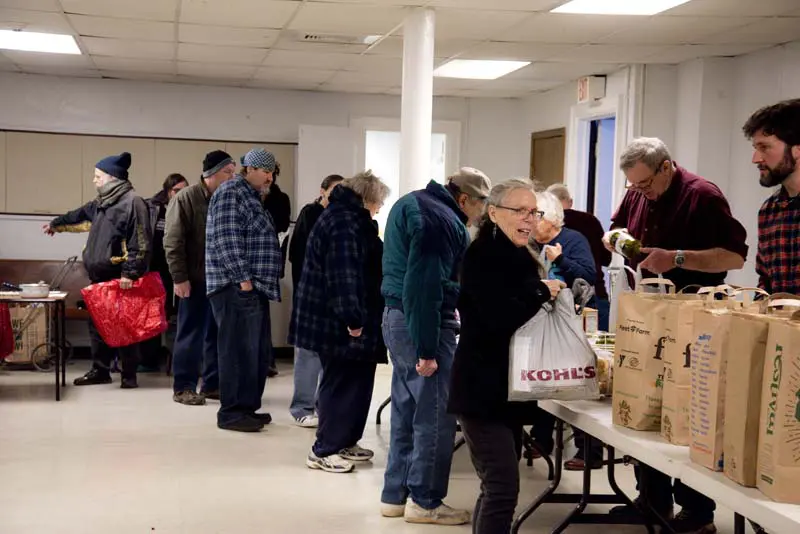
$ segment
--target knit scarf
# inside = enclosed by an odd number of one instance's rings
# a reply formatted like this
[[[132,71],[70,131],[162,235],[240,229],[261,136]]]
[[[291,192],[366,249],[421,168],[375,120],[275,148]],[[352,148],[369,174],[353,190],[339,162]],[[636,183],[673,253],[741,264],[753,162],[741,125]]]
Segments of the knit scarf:
[[[129,181],[113,178],[109,182],[98,188],[98,194],[99,206],[102,208],[106,208],[117,203],[124,194],[133,189],[132,185]]]

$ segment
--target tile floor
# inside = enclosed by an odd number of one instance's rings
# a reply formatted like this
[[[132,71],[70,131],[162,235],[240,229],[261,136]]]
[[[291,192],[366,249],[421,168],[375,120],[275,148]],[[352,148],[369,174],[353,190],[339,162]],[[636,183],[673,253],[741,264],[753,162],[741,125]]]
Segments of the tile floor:
[[[162,375],[141,375],[139,390],[119,390],[118,375],[114,385],[78,388],[68,386],[62,403],[53,402],[52,374],[0,371],[0,534],[179,534],[348,533],[423,534],[437,532],[468,533],[471,528],[419,526],[380,517],[378,507],[389,430],[387,419],[382,427],[375,426],[374,412],[389,390],[390,368],[380,367],[372,414],[361,445],[376,449],[375,463],[361,466],[354,475],[333,475],[307,469],[303,463],[315,432],[293,426],[287,410],[292,391],[291,366],[282,364],[280,376],[268,383],[264,404],[276,420],[260,434],[240,434],[218,430],[215,425],[215,402],[203,407],[187,407],[172,402],[168,378]],[[472,508],[478,484],[465,447],[456,453],[448,502],[454,506]],[[571,505],[545,505],[524,526],[523,533],[547,533],[571,510]],[[539,460],[532,469],[523,466],[522,503],[528,502],[546,486],[544,464]],[[586,525],[568,529],[576,534],[645,532],[643,527],[606,527]],[[722,534],[733,533],[731,512],[722,510],[717,524]],[[624,489],[632,491],[632,471],[625,468],[619,478]],[[69,366],[69,381],[89,367],[85,361]],[[566,488],[579,490],[580,474],[568,474]]]

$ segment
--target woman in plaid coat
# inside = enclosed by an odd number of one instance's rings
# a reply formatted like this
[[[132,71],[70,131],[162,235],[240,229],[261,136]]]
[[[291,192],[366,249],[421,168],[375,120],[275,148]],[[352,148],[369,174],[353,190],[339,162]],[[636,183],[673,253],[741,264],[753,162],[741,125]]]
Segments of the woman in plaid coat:
[[[318,396],[319,424],[316,441],[306,461],[309,468],[338,473],[354,470],[354,461],[369,461],[374,453],[357,445],[365,427],[372,396],[376,364],[388,362],[381,330],[381,322],[384,303],[380,291],[382,272],[381,266],[383,247],[374,218],[389,193],[389,188],[369,171],[344,181],[331,192],[329,205],[315,225],[309,237],[302,273],[295,297],[290,329],[290,344],[319,353],[323,371]]]

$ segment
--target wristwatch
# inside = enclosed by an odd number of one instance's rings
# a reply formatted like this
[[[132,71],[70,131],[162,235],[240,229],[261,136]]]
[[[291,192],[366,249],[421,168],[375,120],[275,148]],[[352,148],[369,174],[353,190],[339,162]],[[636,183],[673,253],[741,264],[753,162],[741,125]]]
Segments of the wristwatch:
[[[680,250],[676,250],[676,255],[674,261],[674,265],[678,268],[682,268],[685,262],[685,256],[684,251]]]

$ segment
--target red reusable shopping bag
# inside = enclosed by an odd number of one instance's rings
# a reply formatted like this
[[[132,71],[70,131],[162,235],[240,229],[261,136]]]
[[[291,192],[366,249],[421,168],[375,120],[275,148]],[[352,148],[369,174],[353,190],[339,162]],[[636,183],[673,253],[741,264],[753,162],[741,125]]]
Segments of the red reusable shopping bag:
[[[15,342],[10,313],[8,305],[4,303],[0,303],[0,361],[1,361],[14,352]]]
[[[86,306],[99,333],[109,347],[122,347],[149,339],[166,331],[167,325],[165,306],[166,294],[159,273],[150,272],[134,282],[131,289],[121,290],[118,279],[91,285],[81,290]]]

